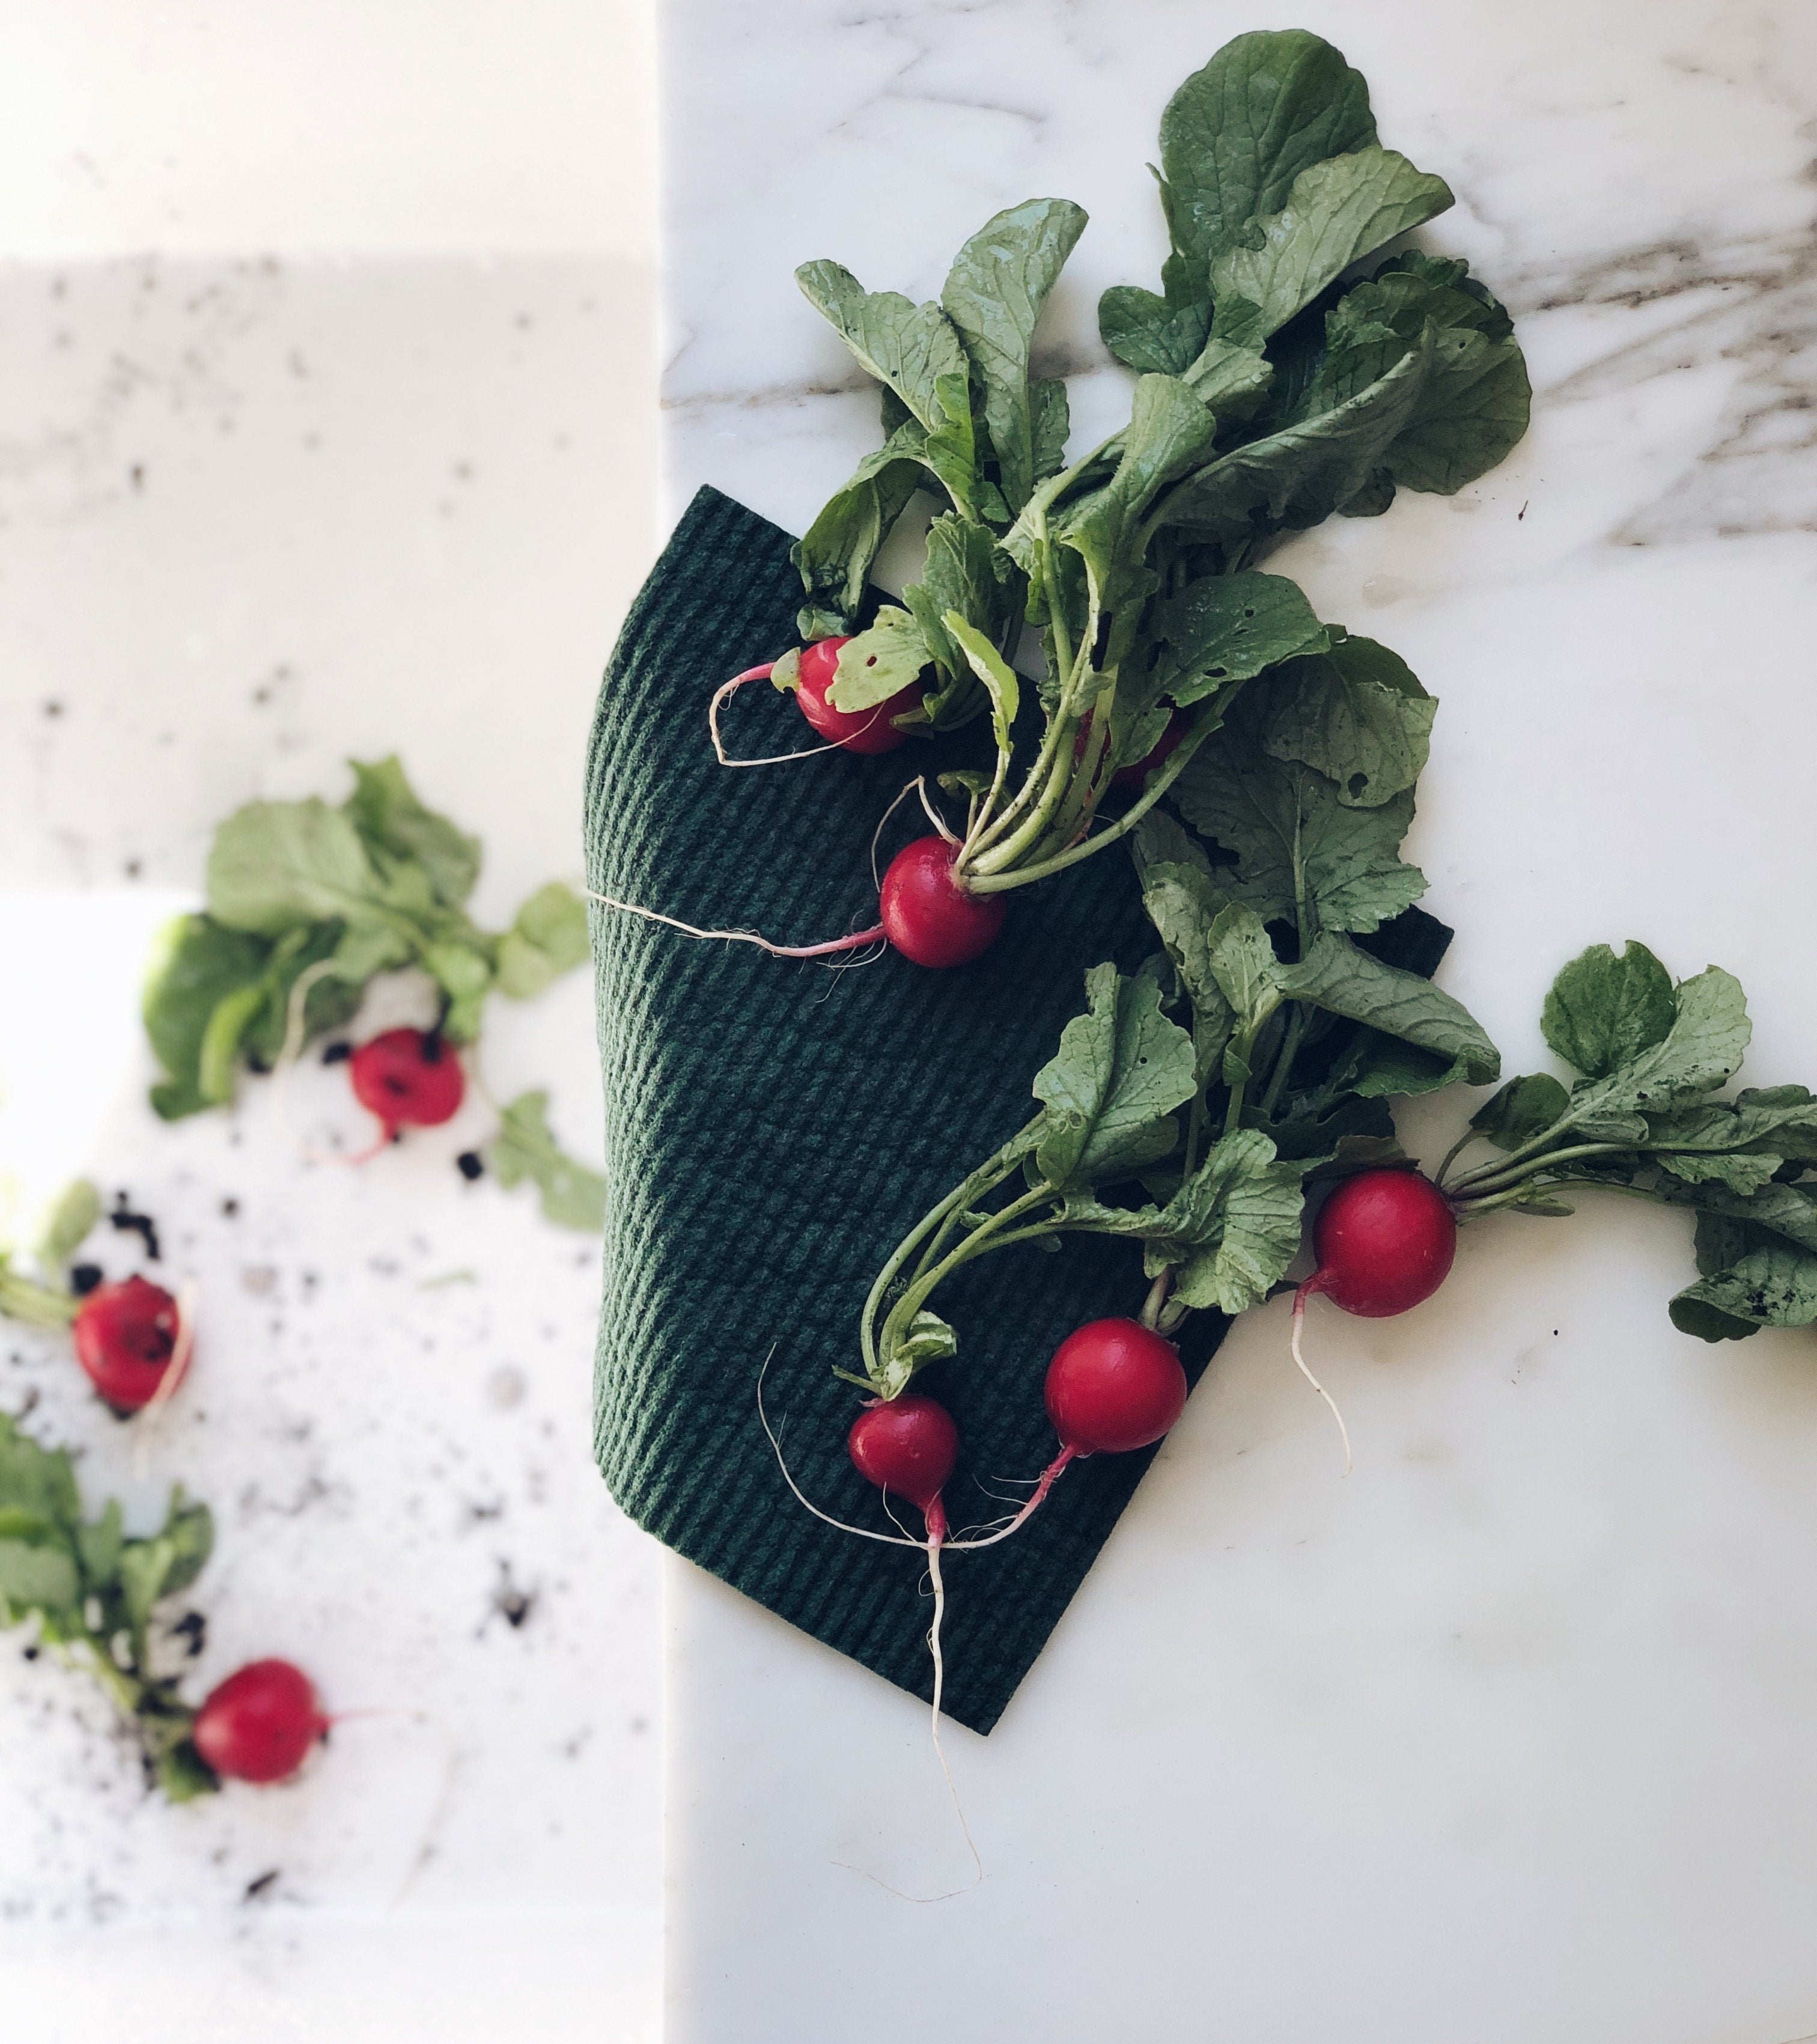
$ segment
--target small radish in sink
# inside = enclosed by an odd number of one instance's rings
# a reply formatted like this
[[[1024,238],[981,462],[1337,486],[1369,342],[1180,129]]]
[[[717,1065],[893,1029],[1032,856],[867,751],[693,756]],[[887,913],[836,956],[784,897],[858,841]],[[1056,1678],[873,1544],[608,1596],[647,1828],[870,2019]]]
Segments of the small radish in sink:
[[[313,1746],[325,1736],[329,1727],[309,1680],[298,1668],[282,1659],[269,1658],[245,1665],[213,1690],[198,1711],[190,1735],[205,1762],[219,1777],[265,1785],[285,1780],[297,1773]]]
[[[436,1032],[400,1027],[382,1033],[355,1048],[348,1062],[355,1098],[383,1124],[388,1139],[403,1127],[432,1127],[446,1123],[458,1112],[464,1098],[465,1079],[457,1052]]]
[[[117,1413],[126,1416],[141,1410],[157,1396],[179,1347],[182,1324],[178,1301],[169,1292],[136,1274],[121,1281],[100,1285],[86,1293],[70,1323],[78,1362],[104,1401]]]

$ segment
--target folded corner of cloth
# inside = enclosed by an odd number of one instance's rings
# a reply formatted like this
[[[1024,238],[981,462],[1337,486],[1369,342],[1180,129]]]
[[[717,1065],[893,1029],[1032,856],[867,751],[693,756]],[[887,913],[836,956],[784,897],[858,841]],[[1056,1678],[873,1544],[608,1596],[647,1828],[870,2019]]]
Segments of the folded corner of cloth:
[[[758,1386],[795,1483],[834,1518],[891,1530],[844,1447],[858,1397],[832,1370],[856,1367],[859,1312],[878,1267],[914,1222],[1033,1111],[1030,1082],[1082,999],[1084,972],[1106,958],[1131,967],[1154,949],[1128,861],[1112,855],[1016,893],[1003,937],[981,960],[951,972],[927,971],[892,954],[859,966],[787,960],[596,906],[594,943],[611,1193],[596,1372],[596,1450],[614,1498],[656,1538],[784,1618],[924,1700],[932,1695],[921,1556],[846,1534],[812,1515],[792,1494],[759,1412]],[[708,737],[707,704],[720,682],[791,646],[801,590],[786,532],[715,490],[692,501],[630,610],[602,686],[589,749],[586,819],[590,887],[705,928],[755,930],[790,943],[836,937],[875,920],[870,841],[885,808],[912,778],[976,756],[976,728],[869,759],[841,752],[737,773],[719,765]],[[1137,1306],[1146,1286],[1131,1244],[1072,1235],[1057,1255],[1016,1247],[962,1270],[940,1295],[961,1350],[924,1377],[958,1422],[963,1453],[946,1497],[955,1527],[1000,1516],[1054,1452],[1041,1388],[1051,1351],[1081,1321]],[[1084,1461],[1016,1538],[948,1569],[945,1708],[981,1733],[994,1725],[1074,1595],[1152,1458],[1152,1452]],[[766,756],[814,742],[785,697],[755,686],[732,698],[724,718],[734,753]],[[1196,1377],[1225,1324],[1204,1314],[1182,1358]]]

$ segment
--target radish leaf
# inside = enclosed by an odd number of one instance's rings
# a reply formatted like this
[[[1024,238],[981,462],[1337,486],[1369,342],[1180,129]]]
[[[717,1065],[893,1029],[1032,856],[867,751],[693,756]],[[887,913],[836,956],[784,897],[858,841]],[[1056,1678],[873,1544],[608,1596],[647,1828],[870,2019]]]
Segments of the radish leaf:
[[[500,991],[513,999],[534,998],[558,978],[587,960],[590,947],[585,905],[573,889],[559,882],[549,883],[531,895],[520,908],[511,928],[499,938],[497,947],[497,982]]]
[[[1541,1025],[1547,1043],[1558,1055],[1591,1079],[1602,1078],[1666,1040],[1677,1018],[1678,1003],[1669,973],[1646,947],[1631,939],[1619,956],[1607,945],[1592,946],[1559,972],[1544,1004]]]
[[[527,1179],[537,1185],[544,1216],[558,1225],[595,1232],[604,1227],[606,1189],[605,1178],[562,1153],[547,1124],[547,1090],[537,1089],[524,1093],[503,1108],[500,1131],[482,1151],[486,1163],[507,1189]]]
[[[1212,332],[1221,332],[1226,298],[1239,298],[1258,309],[1263,334],[1271,336],[1352,265],[1396,236],[1450,208],[1454,200],[1443,179],[1420,172],[1399,153],[1371,146],[1309,166],[1296,179],[1281,210],[1254,220],[1250,239],[1227,244],[1212,257],[1209,267],[1211,289],[1220,313]]]
[[[1195,1061],[1191,1036],[1160,1013],[1158,987],[1151,974],[1122,977],[1108,963],[1094,968],[1086,975],[1088,1012],[1066,1024],[1057,1055],[1037,1074],[1032,1090],[1048,1110],[1034,1160],[1047,1183],[1057,1187],[1089,1181],[1116,1171],[1129,1171],[1165,1156],[1177,1137],[1173,1112],[1192,1097],[1195,1085]]]
[[[1011,516],[1021,509],[1040,471],[1037,456],[1035,410],[1028,382],[1029,348],[1043,305],[1087,222],[1084,210],[1067,200],[1032,200],[997,214],[962,247],[943,289],[942,306],[958,332],[983,388],[983,418],[997,463],[999,486]],[[1044,436],[1052,453],[1053,426],[1049,422]]]

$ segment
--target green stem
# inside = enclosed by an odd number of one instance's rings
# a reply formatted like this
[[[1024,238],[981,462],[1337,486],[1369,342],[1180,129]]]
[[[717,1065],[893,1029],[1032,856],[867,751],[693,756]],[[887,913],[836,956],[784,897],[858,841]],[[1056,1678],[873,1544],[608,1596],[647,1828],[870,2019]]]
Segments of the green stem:
[[[1206,1088],[1211,1077],[1208,1072],[1205,1082],[1197,1089],[1190,1105],[1184,1158],[1183,1180],[1191,1177],[1197,1167],[1199,1141],[1202,1136],[1206,1112]]]
[[[1040,841],[1031,851],[1034,861],[1069,847],[1089,826],[1101,789],[1097,782],[1109,743],[1109,719],[1117,684],[1113,675],[1095,700],[1089,727],[1084,727],[1084,740],[1069,774],[1063,801]]]
[[[1305,1003],[1294,1002],[1269,1083],[1261,1103],[1261,1112],[1271,1118],[1296,1056],[1305,1024],[1307,1009]]]
[[[1019,1197],[987,1218],[957,1247],[928,1270],[913,1280],[889,1310],[880,1332],[880,1345],[885,1355],[893,1349],[895,1335],[907,1327],[941,1282],[955,1271],[992,1246],[991,1238],[1035,1206],[1052,1201],[1056,1196],[1053,1188],[1044,1185]],[[875,1358],[867,1347],[866,1358],[868,1372],[878,1381],[878,1373],[871,1366]]]
[[[1066,713],[1064,701],[1057,708],[1041,753],[1017,797],[994,825],[983,832],[967,862],[962,883],[974,891],[989,891],[978,888],[976,875],[989,874],[1009,864],[1039,840],[1066,793],[1074,769],[1068,752],[1079,720]],[[993,844],[990,841],[1013,820],[1031,791],[1039,787],[1032,811],[1008,836]]]
[[[1446,1153],[1432,1181],[1442,1189],[1451,1166],[1461,1153],[1473,1140],[1479,1139],[1481,1132],[1467,1127],[1464,1133]]]
[[[1070,866],[1129,833],[1153,808],[1183,770],[1201,743],[1222,720],[1215,717],[1188,734],[1163,766],[1151,777],[1143,794],[1118,821],[1056,856],[1013,871],[993,870],[988,874],[968,876],[966,885],[975,893],[997,893],[1034,882]]]
[[[949,1216],[983,1189],[990,1172],[1011,1162],[1024,1136],[1020,1134],[938,1202],[898,1244],[878,1274],[862,1309],[860,1324],[861,1349],[868,1376],[876,1377],[876,1354],[873,1331],[877,1312],[887,1290],[916,1247]]]
[[[1536,1188],[1527,1181],[1485,1197],[1452,1201],[1458,1224],[1534,1197],[1564,1190],[1584,1189],[1609,1192],[1660,1204],[1668,1204],[1660,1194],[1636,1185],[1620,1184],[1599,1178],[1567,1178]]]
[[[15,1276],[0,1265],[0,1315],[44,1330],[60,1330],[69,1326],[79,1302],[71,1295]]]
[[[1559,1164],[1588,1157],[1627,1154],[1638,1146],[1607,1143],[1587,1143],[1547,1151],[1518,1164],[1511,1160],[1485,1166],[1461,1178],[1451,1189],[1452,1196],[1471,1197],[1498,1191]]]

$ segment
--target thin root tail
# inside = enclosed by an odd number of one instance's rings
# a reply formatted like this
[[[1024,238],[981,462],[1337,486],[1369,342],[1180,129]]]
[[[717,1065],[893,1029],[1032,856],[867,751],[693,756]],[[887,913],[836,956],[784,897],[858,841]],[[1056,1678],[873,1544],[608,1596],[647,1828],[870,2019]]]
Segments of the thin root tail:
[[[1295,1293],[1292,1316],[1290,1347],[1294,1362],[1311,1386],[1327,1406],[1338,1425],[1346,1456],[1346,1477],[1351,1473],[1354,1464],[1349,1435],[1341,1410],[1306,1364],[1301,1349],[1301,1335],[1308,1298],[1316,1287],[1316,1279],[1308,1279]]]

